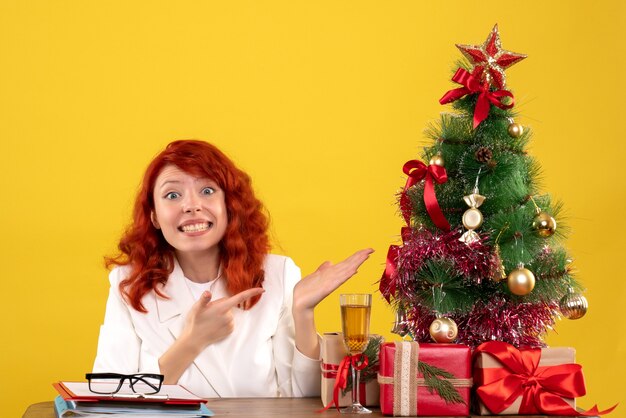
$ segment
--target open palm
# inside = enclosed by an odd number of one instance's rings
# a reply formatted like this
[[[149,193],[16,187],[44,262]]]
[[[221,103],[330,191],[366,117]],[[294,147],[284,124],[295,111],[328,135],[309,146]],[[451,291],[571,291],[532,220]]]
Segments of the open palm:
[[[334,291],[356,273],[363,262],[368,259],[373,250],[371,249],[363,249],[355,253],[341,262],[334,264],[328,261],[320,265],[317,270],[303,278],[298,282],[294,289],[294,309],[299,310],[312,310],[326,297]]]

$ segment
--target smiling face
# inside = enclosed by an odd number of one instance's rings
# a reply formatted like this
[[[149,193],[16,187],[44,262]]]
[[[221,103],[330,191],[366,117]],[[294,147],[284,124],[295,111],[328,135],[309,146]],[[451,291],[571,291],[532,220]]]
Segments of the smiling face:
[[[215,255],[219,253],[219,243],[225,235],[228,219],[224,193],[212,179],[194,177],[174,165],[167,165],[161,171],[156,180],[153,192],[155,209],[152,215],[152,221],[154,226],[162,231],[164,238],[175,250],[177,254],[197,255],[204,252]]]

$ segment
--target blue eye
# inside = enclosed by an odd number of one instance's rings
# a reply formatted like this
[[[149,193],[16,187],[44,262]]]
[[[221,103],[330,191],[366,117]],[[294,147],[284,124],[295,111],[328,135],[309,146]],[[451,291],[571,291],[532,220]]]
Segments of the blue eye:
[[[211,194],[215,193],[215,189],[214,189],[211,187],[206,187],[201,190],[201,194],[206,195],[213,195]]]
[[[165,199],[172,200],[177,199],[179,196],[180,198],[180,194],[176,192],[170,192],[165,195]]]

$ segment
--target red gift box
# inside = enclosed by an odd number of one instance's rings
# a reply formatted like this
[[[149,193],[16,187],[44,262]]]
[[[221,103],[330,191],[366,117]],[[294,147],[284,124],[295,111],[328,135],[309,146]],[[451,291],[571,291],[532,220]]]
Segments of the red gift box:
[[[611,412],[615,407],[601,412],[595,405],[591,410],[584,412],[576,411],[575,398],[585,395],[586,391],[581,366],[575,363],[575,349],[565,347],[540,349],[538,348],[518,349],[507,343],[494,341],[481,344],[476,348],[474,363],[474,380],[477,386],[476,393],[479,400],[478,406],[480,415],[540,414],[566,416],[601,415]]]
[[[471,372],[471,351],[468,346],[456,344],[421,344],[403,341],[383,344],[380,350],[380,364],[379,375],[381,412],[385,415],[404,416],[469,416],[470,390],[472,385]],[[436,391],[429,387],[420,370],[421,363],[448,373],[450,377],[440,379],[448,382],[449,386],[460,396],[458,401],[447,401]]]

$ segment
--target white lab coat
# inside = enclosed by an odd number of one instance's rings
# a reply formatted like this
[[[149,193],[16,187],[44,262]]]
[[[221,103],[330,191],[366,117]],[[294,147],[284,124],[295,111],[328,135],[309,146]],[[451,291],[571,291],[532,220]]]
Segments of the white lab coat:
[[[293,289],[300,276],[300,270],[290,258],[267,254],[264,265],[265,277],[263,284],[265,291],[258,303],[250,310],[233,309],[235,325],[233,333],[224,339],[207,347],[182,375],[178,383],[200,397],[290,397],[317,396],[320,391],[320,361],[306,357],[295,348],[292,309]],[[94,372],[114,372],[127,374],[140,372],[160,373],[158,360],[181,333],[187,312],[195,301],[180,267],[177,263],[162,290],[170,299],[159,298],[153,290],[141,299],[148,313],[138,312],[125,302],[119,291],[119,282],[124,279],[126,268],[116,267],[109,275],[111,286],[103,325],[101,326]],[[212,290],[214,300],[228,296],[223,279],[218,279]]]

